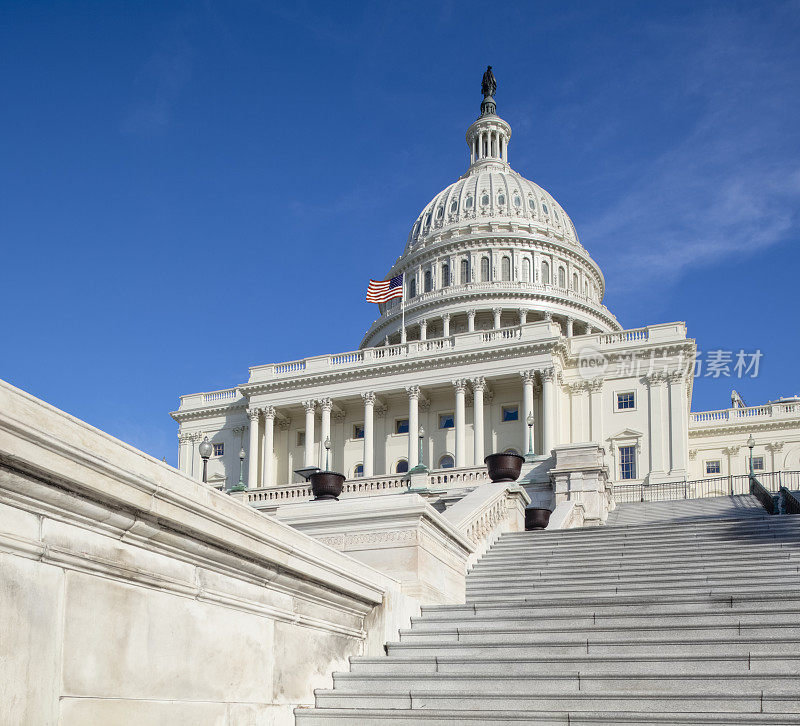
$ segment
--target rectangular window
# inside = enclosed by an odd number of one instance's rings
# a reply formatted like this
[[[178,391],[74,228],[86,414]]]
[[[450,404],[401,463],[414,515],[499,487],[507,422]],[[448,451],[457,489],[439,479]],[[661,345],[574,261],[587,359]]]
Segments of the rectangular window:
[[[635,409],[635,393],[633,392],[617,393],[617,410],[628,410]]]
[[[624,480],[636,478],[636,446],[619,446],[620,478]]]
[[[395,434],[405,434],[409,432],[409,419],[398,419],[395,423]]]
[[[753,456],[753,467],[754,471],[764,471],[764,456]]]
[[[297,447],[304,447],[305,445],[305,431],[298,431],[297,433],[296,440],[297,444],[296,442]]]
[[[721,474],[721,462],[718,460],[706,461],[706,474]]]
[[[353,428],[353,439],[364,439],[364,426],[360,424],[355,424]]]
[[[444,414],[439,414],[439,429],[445,429],[454,428],[454,413],[448,413]]]
[[[213,446],[213,454],[216,458],[224,455],[224,443],[214,443]]]
[[[502,422],[519,421],[519,410],[517,405],[502,406]]]

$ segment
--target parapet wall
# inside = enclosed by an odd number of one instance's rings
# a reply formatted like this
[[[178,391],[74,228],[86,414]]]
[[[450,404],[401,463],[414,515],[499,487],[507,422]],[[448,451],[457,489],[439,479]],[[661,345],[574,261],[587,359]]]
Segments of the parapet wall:
[[[379,652],[418,609],[416,602],[401,594],[398,582],[176,471],[171,467],[0,381],[0,628],[3,656],[0,660],[0,725],[84,726],[88,724],[189,725],[294,724],[292,708],[313,702],[313,688],[329,686],[331,671],[346,668],[349,655]]]

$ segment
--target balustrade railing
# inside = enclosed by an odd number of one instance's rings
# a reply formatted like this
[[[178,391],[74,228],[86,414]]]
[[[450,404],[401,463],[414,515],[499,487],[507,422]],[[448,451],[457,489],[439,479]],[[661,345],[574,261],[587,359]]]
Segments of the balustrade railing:
[[[209,403],[235,399],[237,394],[238,389],[234,388],[225,390],[205,393],[203,395],[203,403]]]
[[[404,473],[346,480],[341,497],[346,498],[352,497],[375,496],[398,493],[406,489],[408,485]],[[310,484],[292,484],[248,490],[245,494],[245,501],[257,507],[262,506],[268,507],[308,500],[313,497]],[[435,470],[428,475],[428,486],[432,489],[459,486],[476,486],[489,480],[486,466],[466,468]]]
[[[750,474],[744,474],[674,482],[623,484],[615,484],[613,488],[613,498],[616,503],[659,501],[716,497],[750,494]],[[761,473],[757,475],[760,483],[766,490],[775,493],[783,486],[791,488],[800,488],[800,471],[778,471]]]
[[[783,417],[800,416],[800,402],[788,402],[786,403],[775,403],[743,408],[733,408],[711,411],[698,412],[690,414],[690,424],[715,424],[740,421],[744,419],[748,420],[758,418]]]

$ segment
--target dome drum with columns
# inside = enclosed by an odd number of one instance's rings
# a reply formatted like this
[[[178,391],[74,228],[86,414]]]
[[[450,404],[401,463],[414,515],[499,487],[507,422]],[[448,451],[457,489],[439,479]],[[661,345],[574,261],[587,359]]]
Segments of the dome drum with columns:
[[[386,276],[405,275],[405,327],[402,331],[401,303],[397,299],[382,307],[382,316],[373,323],[361,342],[361,348],[397,343],[438,333],[443,335],[546,319],[558,322],[567,334],[615,331],[622,328],[614,316],[602,303],[605,287],[602,271],[581,245],[570,218],[549,193],[513,170],[508,163],[509,124],[495,113],[494,98],[485,94],[481,115],[467,130],[466,139],[470,152],[470,166],[463,176],[434,197],[414,222],[404,252]]]

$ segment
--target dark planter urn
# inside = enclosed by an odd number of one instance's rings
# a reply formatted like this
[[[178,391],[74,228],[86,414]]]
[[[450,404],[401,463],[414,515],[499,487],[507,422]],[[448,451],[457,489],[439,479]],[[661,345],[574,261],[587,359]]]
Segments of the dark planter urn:
[[[541,530],[546,528],[549,522],[550,517],[552,513],[551,510],[543,508],[526,508],[525,513],[525,531],[537,530]]]
[[[504,453],[494,453],[484,458],[484,462],[487,464],[489,476],[492,482],[514,482],[519,478],[524,457],[518,454]]]
[[[339,495],[342,493],[345,480],[345,476],[339,473],[328,471],[319,471],[312,474],[309,478],[314,496],[314,500],[338,500]]]

